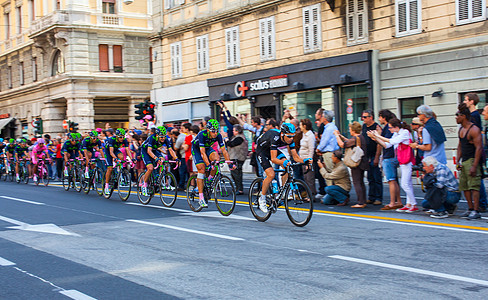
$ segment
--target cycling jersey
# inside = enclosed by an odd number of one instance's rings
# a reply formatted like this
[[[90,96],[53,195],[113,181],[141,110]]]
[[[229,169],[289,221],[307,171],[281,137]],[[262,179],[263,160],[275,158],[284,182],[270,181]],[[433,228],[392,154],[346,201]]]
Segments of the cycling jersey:
[[[37,144],[33,147],[32,152],[33,157],[35,155],[40,155],[46,152],[47,151],[47,147],[45,145],[41,146],[40,145],[42,144]]]
[[[199,150],[200,147],[209,148],[216,142],[218,142],[219,147],[224,147],[224,144],[222,136],[220,133],[215,137],[217,138],[211,138],[208,130],[201,130],[197,135],[192,142],[192,148],[196,150],[195,151]]]
[[[164,146],[166,146],[168,149],[172,147],[172,142],[170,137],[166,136],[165,140],[162,142],[160,142],[158,137],[154,134],[152,134],[143,142],[142,147],[142,148],[147,151],[148,147],[152,148],[153,149],[158,149]]]
[[[256,152],[258,153],[263,152],[269,153],[271,149],[272,150],[277,150],[282,147],[288,146],[292,149],[295,148],[295,144],[293,141],[289,144],[288,144],[282,140],[280,131],[276,129],[271,129],[259,137],[256,142],[257,146]]]
[[[76,156],[77,152],[78,151],[81,149],[81,143],[77,141],[75,144],[72,144],[71,141],[67,140],[63,145],[61,151],[63,153],[67,152],[70,153],[75,153]]]
[[[17,145],[15,149],[15,153],[17,153],[19,157],[21,157],[27,154],[29,150],[27,146],[25,146]]]
[[[117,141],[117,137],[113,136],[114,137],[107,138],[105,146],[106,147],[106,151],[109,151],[109,148],[112,147],[114,148],[114,151],[118,151],[121,148],[130,146],[129,145],[127,140],[125,137],[122,142]]]
[[[93,153],[96,150],[93,148],[97,147],[101,148],[101,141],[97,138],[95,142],[92,142],[90,138],[88,137],[84,139],[82,143],[82,150],[86,150]]]
[[[7,146],[3,143],[0,143],[0,155],[3,154],[6,147]]]
[[[16,145],[17,144],[10,144],[5,147],[7,153],[13,154],[15,153]]]

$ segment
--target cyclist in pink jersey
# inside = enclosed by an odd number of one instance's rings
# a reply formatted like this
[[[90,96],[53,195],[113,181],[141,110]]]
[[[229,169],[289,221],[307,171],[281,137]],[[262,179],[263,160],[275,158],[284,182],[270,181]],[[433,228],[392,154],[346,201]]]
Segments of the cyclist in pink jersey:
[[[45,140],[41,138],[39,138],[36,143],[32,150],[32,163],[34,166],[34,172],[33,170],[34,178],[35,183],[37,180],[37,175],[38,161],[39,159],[48,158],[49,156],[47,147],[45,144]]]

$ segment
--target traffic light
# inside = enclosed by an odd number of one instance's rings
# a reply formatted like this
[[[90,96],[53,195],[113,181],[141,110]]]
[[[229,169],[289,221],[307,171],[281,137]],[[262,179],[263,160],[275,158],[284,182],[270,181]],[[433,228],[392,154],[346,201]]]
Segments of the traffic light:
[[[140,103],[133,106],[137,109],[136,110],[135,112],[137,116],[134,118],[137,120],[141,120],[143,119],[145,115],[144,114],[144,109],[145,103],[143,102]]]
[[[79,124],[74,122],[68,121],[69,125],[69,132],[72,133],[76,133],[78,130],[78,126]]]
[[[156,104],[151,102],[147,102],[147,106],[148,114],[150,115],[154,118]]]
[[[42,135],[43,133],[43,128],[42,119],[40,118],[35,118],[32,124],[34,128],[34,135]]]

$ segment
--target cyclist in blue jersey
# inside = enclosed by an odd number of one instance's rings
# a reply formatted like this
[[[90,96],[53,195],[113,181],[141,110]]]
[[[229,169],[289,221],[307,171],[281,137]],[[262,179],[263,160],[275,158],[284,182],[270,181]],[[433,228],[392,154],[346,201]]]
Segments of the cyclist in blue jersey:
[[[69,160],[74,159],[78,157],[82,157],[81,148],[81,144],[77,139],[77,134],[73,133],[68,133],[68,139],[63,145],[61,151],[61,153],[64,157],[64,176],[68,176],[68,170],[67,166],[70,164]]]
[[[219,161],[221,156],[211,147],[217,142],[226,161],[230,161],[229,155],[225,147],[222,136],[219,132],[220,128],[220,124],[214,119],[210,119],[206,125],[206,129],[199,132],[192,142],[192,147],[191,149],[193,158],[198,172],[197,177],[197,185],[199,193],[199,203],[203,208],[208,206],[204,199],[203,190],[203,181],[205,177],[205,168],[211,165],[210,161]],[[216,169],[213,169],[208,178],[211,181],[216,172]],[[235,165],[230,163],[229,166],[232,170],[235,169]]]
[[[129,148],[129,143],[125,137],[126,133],[124,129],[119,128],[115,131],[115,135],[111,137],[106,139],[105,148],[105,155],[107,167],[106,173],[105,190],[105,194],[110,194],[110,189],[109,184],[112,172],[114,165],[114,161],[120,161],[124,160],[124,156],[120,149],[124,147],[127,155],[128,155],[132,152]]]
[[[154,165],[157,160],[165,160],[161,151],[165,145],[174,160],[179,161],[175,152],[172,148],[171,138],[166,135],[167,132],[165,126],[159,126],[154,130],[154,134],[150,135],[143,143],[141,146],[141,153],[142,159],[145,165],[147,170],[144,176],[144,183],[141,190],[144,196],[148,196],[147,189],[147,183],[154,169]]]
[[[9,142],[8,144],[5,148],[6,155],[7,157],[7,163],[9,164],[11,159],[14,159],[15,157],[15,153],[16,143],[15,139],[11,138],[10,140],[9,138]]]
[[[29,151],[29,147],[27,146],[27,142],[26,140],[22,138],[23,139],[18,139],[18,143],[15,148],[15,163],[16,179],[19,180],[19,160],[22,159],[29,160],[30,158]],[[29,164],[28,168],[29,170],[29,175],[31,172],[31,168]]]
[[[275,164],[283,166],[285,169],[291,162],[278,148],[283,147],[287,147],[290,154],[295,162],[304,163],[311,163],[311,158],[301,159],[295,150],[294,138],[296,131],[296,129],[294,125],[290,123],[282,123],[280,130],[274,129],[269,130],[258,138],[256,142],[257,146],[256,151],[258,161],[262,166],[266,174],[262,186],[262,193],[259,202],[259,209],[267,214],[268,210],[266,203],[266,195],[270,184],[275,177],[275,173],[270,161]],[[283,182],[286,182],[288,174],[282,176]]]
[[[85,162],[86,164],[85,174],[85,178],[89,178],[90,159],[94,158],[95,156],[95,151],[99,151],[100,155],[100,157],[104,157],[103,151],[101,150],[102,146],[101,142],[98,137],[98,132],[94,130],[89,132],[88,137],[84,138],[82,142],[82,149],[84,153]]]

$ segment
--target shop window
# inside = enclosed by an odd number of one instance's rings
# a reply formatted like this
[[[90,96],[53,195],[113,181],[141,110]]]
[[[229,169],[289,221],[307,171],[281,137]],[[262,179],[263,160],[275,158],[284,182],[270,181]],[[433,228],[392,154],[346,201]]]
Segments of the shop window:
[[[368,24],[367,5],[366,0],[347,0],[346,28],[347,34],[347,45],[354,45],[368,42]]]
[[[395,5],[396,13],[396,36],[402,36],[419,33],[421,32],[421,0],[396,0],[396,7]]]
[[[322,50],[322,43],[321,20],[321,8],[320,3],[315,5],[309,6],[303,8],[303,28],[304,48],[304,52],[307,53],[314,52]]]
[[[208,39],[208,35],[204,35],[196,38],[197,58],[197,71],[199,74],[209,72],[209,50]]]
[[[61,51],[59,50],[57,50],[55,54],[53,59],[51,76],[53,76],[64,73],[65,72],[65,68],[64,59]]]
[[[260,53],[261,61],[265,61],[272,60],[276,58],[276,51],[275,28],[275,23],[274,16],[266,18],[259,20],[260,40]]]
[[[234,68],[240,66],[240,54],[239,31],[239,26],[234,26],[236,27],[229,28],[225,30],[226,46],[226,56],[227,68]]]
[[[182,61],[181,46],[181,42],[175,42],[170,45],[171,59],[171,70],[172,78],[174,79],[183,77],[182,76]]]
[[[336,115],[336,124],[339,129],[344,136],[349,136],[349,125],[355,121],[359,121],[362,125],[363,122],[361,118],[362,112],[367,109],[371,108],[369,99],[368,94],[368,88],[366,84],[358,85],[343,87],[340,88],[339,110],[340,115]]]
[[[416,117],[417,117],[416,108],[424,104],[424,98],[422,97],[410,97],[412,98],[407,98],[399,99],[400,115],[400,119],[405,122],[409,124],[411,124],[412,119]]]
[[[456,21],[457,25],[460,25],[475,22],[486,20],[486,0],[456,0]]]
[[[102,12],[105,14],[115,14],[115,0],[102,0]]]

